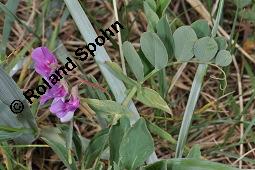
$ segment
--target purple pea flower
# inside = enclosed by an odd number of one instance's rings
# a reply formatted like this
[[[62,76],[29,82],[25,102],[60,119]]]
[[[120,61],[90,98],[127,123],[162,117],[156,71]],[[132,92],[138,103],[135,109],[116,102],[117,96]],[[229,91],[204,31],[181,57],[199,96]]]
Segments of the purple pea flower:
[[[40,103],[41,105],[45,104],[48,100],[55,98],[60,98],[64,97],[68,94],[68,90],[67,83],[64,81],[60,81],[62,82],[58,83],[52,87],[53,88],[47,90],[45,94],[40,97]]]
[[[44,77],[48,77],[53,70],[55,66],[56,64],[57,66],[57,60],[53,54],[49,51],[47,47],[39,47],[35,49],[34,49],[32,53],[32,58],[35,63],[35,68],[36,72]]]
[[[71,96],[70,96],[69,100],[66,100],[64,97],[60,98],[56,98],[54,99],[52,104],[50,108],[50,111],[56,115],[60,120],[62,122],[66,122],[70,121],[73,117],[75,111],[79,106],[80,105],[78,95],[78,87],[76,86],[72,88]]]
[[[74,86],[71,91],[71,95],[67,98],[68,93],[68,89],[67,84],[64,80],[61,80],[61,82],[56,84],[50,89],[48,89],[44,95],[40,97],[40,103],[41,105],[48,101],[48,100],[53,99],[53,101],[49,110],[59,118],[61,122],[66,122],[71,120],[73,116],[75,111],[79,106],[80,105],[78,95],[78,87]],[[35,49],[34,49],[32,53],[32,58],[35,63],[35,69],[37,73],[44,77],[46,81],[49,81],[48,78],[52,72],[53,72],[56,67],[57,63],[57,60],[55,56],[49,51],[47,47],[39,47]]]

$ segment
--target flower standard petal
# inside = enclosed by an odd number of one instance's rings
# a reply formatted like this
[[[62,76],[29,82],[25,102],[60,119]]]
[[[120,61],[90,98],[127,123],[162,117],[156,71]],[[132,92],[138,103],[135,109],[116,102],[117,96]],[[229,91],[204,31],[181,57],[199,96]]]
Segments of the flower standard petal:
[[[49,51],[47,47],[39,47],[35,49],[34,49],[32,53],[32,58],[35,63],[35,69],[37,73],[43,76],[44,76],[48,77],[51,72],[52,72],[54,65],[58,64],[57,63],[57,60],[55,56]]]

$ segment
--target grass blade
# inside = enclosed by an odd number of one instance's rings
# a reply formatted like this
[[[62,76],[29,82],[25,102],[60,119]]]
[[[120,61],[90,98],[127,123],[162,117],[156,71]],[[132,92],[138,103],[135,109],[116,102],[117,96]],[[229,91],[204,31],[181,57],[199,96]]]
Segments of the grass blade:
[[[6,14],[5,17],[3,30],[3,34],[1,35],[3,35],[0,46],[0,61],[3,61],[5,59],[6,51],[7,44],[11,30],[14,19],[13,18],[8,16],[8,14]],[[8,0],[8,1],[5,6],[13,13],[15,13],[17,9],[19,2],[20,1],[14,0]]]

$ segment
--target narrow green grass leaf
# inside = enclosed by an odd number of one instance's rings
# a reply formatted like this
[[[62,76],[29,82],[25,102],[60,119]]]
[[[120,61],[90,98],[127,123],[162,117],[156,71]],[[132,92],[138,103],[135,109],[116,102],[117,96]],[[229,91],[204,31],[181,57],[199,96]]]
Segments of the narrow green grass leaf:
[[[0,62],[4,60],[6,55],[6,50],[7,44],[11,30],[14,20],[11,16],[9,17],[7,13],[5,16],[5,17],[3,29],[1,42],[0,45]],[[17,8],[19,3],[19,1],[15,0],[8,0],[5,6],[13,13],[16,13]]]
[[[159,0],[157,10],[157,12],[159,16],[163,16],[164,15],[167,8],[171,2],[171,0]]]

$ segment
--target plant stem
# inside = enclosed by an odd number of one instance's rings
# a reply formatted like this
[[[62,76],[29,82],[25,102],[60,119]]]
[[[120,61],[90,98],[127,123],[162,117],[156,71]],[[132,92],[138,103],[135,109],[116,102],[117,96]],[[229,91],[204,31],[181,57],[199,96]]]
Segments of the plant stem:
[[[122,104],[124,106],[128,106],[129,102],[131,101],[137,90],[137,88],[135,85],[131,90],[127,96],[124,100]]]
[[[157,69],[152,70],[149,74],[146,75],[144,79],[140,84],[142,84],[152,76],[160,70]]]

